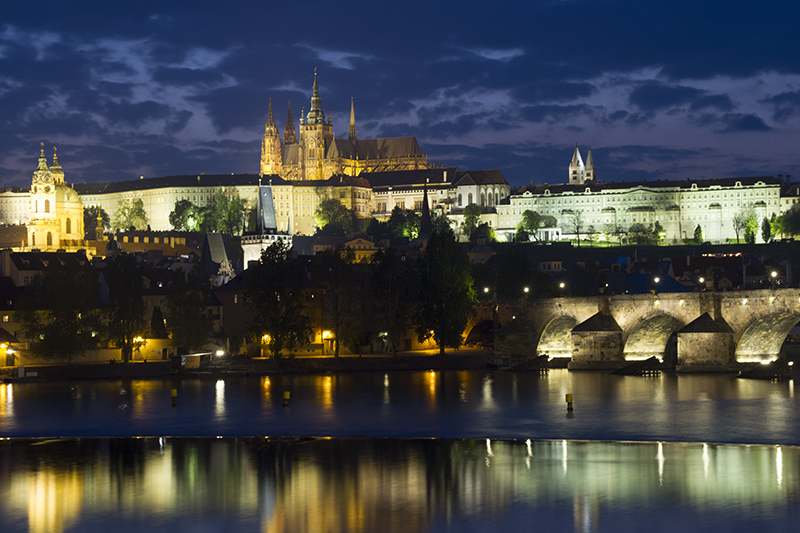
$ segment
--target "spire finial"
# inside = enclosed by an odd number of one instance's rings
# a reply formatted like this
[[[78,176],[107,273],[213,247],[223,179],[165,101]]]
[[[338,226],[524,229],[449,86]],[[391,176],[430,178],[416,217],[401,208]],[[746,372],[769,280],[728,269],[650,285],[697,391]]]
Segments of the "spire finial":
[[[268,125],[275,126],[271,97],[269,97],[268,113],[267,124]]]
[[[44,157],[44,142],[41,142],[40,145],[41,147],[40,152],[40,156],[43,157]]]
[[[349,129],[349,140],[353,142],[357,142],[357,135],[355,118],[354,109],[354,101],[352,96],[351,99],[351,109]]]
[[[54,164],[57,164],[57,147],[55,146],[53,147],[54,153]]]

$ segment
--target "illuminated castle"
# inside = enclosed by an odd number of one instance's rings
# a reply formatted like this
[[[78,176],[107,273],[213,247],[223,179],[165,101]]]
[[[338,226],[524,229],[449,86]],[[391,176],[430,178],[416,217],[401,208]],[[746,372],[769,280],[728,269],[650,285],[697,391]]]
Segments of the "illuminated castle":
[[[317,80],[315,71],[310,111],[300,118],[299,139],[296,134],[290,104],[282,142],[274,119],[271,98],[269,104],[268,115],[262,144],[260,173],[264,175],[277,175],[289,181],[322,180],[338,174],[354,176],[364,173],[431,168],[414,137],[405,137],[358,140],[353,101],[351,107],[348,139],[334,138],[332,119],[326,117],[322,110]]]
[[[42,147],[37,169],[33,172],[30,197],[30,219],[27,224],[28,248],[44,251],[56,251],[60,249],[74,251],[82,247],[84,235],[83,218],[83,204],[78,193],[65,183],[62,167],[58,164],[57,155],[54,153],[52,166],[48,168],[46,158]]]

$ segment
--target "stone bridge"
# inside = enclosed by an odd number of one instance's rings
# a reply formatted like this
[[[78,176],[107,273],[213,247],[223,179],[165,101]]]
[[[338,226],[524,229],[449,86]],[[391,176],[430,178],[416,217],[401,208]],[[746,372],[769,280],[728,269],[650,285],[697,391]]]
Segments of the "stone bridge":
[[[789,331],[800,321],[800,289],[769,290],[625,295],[524,300],[497,303],[495,350],[499,356],[531,356],[547,354],[552,357],[570,358],[569,368],[616,368],[629,362],[654,356],[675,364],[678,371],[733,370],[740,364],[776,360]],[[480,304],[467,332],[481,321],[494,320],[495,303]]]

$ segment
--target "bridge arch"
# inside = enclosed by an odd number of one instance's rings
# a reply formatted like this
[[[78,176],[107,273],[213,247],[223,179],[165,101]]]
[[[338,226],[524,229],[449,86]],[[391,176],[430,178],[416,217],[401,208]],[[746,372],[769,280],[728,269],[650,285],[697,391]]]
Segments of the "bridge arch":
[[[572,329],[578,324],[578,320],[571,316],[567,315],[559,315],[549,320],[546,324],[543,330],[537,345],[537,355],[548,355],[551,357],[556,357],[571,358],[573,350],[572,335]]]
[[[800,320],[800,312],[779,311],[756,318],[745,328],[736,345],[735,356],[737,362],[757,362],[773,360],[778,358],[782,345],[790,331]]]
[[[668,314],[660,313],[651,316],[637,323],[627,337],[623,351],[624,358],[629,361],[642,360],[655,356],[663,361],[668,343],[673,333],[684,325],[681,320]]]

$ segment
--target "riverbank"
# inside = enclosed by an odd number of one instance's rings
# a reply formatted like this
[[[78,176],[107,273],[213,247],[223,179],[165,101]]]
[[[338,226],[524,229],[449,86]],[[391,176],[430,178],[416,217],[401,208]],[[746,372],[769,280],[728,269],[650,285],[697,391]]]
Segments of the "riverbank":
[[[441,357],[436,350],[405,352],[396,356],[387,355],[341,356],[322,356],[287,358],[280,359],[232,357],[219,359],[212,364],[193,369],[183,368],[179,370],[172,369],[170,361],[155,361],[123,363],[78,363],[70,365],[59,364],[26,366],[21,374],[19,367],[8,367],[0,370],[3,382],[27,382],[90,379],[141,379],[170,377],[183,378],[236,375],[303,374],[417,370],[473,370],[484,369],[493,358],[492,351],[470,349],[466,350],[449,350]]]

